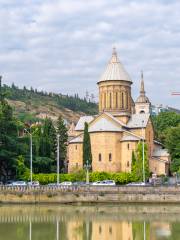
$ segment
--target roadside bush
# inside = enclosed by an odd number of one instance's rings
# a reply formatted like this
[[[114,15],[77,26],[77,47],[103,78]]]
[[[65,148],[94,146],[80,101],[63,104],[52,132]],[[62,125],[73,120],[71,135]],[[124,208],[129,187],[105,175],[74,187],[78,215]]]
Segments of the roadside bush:
[[[89,174],[90,183],[91,182],[107,180],[113,180],[117,183],[115,184],[127,184],[127,183],[136,181],[136,180],[133,174],[129,173],[122,173],[124,172],[119,173],[115,173],[99,172],[93,172]],[[86,179],[86,172],[82,170],[74,173],[64,174],[60,174],[60,182],[69,181],[73,182],[80,181],[85,181]],[[38,181],[41,183],[39,184],[45,185],[51,183],[56,183],[57,179],[57,175],[55,174],[33,174],[33,179],[34,181]],[[26,174],[24,177],[24,180],[28,181],[29,179],[29,175]]]

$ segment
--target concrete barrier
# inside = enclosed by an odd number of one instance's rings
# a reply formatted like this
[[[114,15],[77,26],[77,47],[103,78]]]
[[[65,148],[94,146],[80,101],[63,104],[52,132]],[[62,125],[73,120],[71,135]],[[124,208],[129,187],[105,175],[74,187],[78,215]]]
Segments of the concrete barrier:
[[[121,203],[180,203],[180,186],[161,186],[155,187],[147,186],[149,187],[139,186],[54,186],[24,187],[19,186],[15,187],[7,186],[0,186],[0,203],[64,203],[111,203],[109,202]]]

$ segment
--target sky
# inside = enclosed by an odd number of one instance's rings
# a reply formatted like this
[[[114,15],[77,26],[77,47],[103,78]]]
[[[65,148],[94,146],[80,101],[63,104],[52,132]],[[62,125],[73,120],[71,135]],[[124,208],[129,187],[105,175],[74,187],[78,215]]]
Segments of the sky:
[[[98,88],[96,84],[103,72],[111,56],[113,47],[116,47],[118,54],[120,60],[131,77],[133,82],[132,89],[132,95],[135,101],[139,93],[141,69],[144,73],[145,89],[147,95],[153,104],[161,104],[173,107],[180,108],[180,96],[171,96],[172,91],[180,91],[180,0],[174,0],[85,0],[0,0],[0,73],[3,77],[3,83],[10,85],[13,82],[20,87],[26,86],[48,91],[72,95],[76,93],[83,97],[86,91],[94,94],[98,99]]]

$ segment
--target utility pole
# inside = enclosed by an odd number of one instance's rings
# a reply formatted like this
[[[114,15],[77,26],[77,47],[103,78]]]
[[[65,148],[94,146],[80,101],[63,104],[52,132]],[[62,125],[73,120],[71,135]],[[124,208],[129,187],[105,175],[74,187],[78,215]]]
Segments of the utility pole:
[[[91,163],[90,165],[87,159],[85,166],[84,164],[84,168],[86,169],[86,184],[89,184],[89,170],[91,167]]]
[[[145,158],[144,154],[145,156],[144,151],[144,138],[143,129],[144,119],[142,122],[142,154],[143,166],[143,170],[142,168],[143,172],[143,179],[144,185],[146,181],[145,178]]]
[[[60,136],[58,133],[57,138],[57,185],[59,185],[59,148],[60,150],[59,141]]]
[[[32,151],[32,135],[27,129],[23,129],[29,134],[30,138],[30,182],[32,186],[32,176],[33,172],[32,167],[32,158],[33,160]]]

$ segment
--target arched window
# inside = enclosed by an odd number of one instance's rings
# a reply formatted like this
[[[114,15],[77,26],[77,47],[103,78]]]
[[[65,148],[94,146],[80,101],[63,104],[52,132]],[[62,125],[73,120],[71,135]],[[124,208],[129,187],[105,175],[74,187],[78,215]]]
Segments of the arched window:
[[[109,161],[112,161],[112,155],[113,154],[109,153]]]
[[[124,92],[122,92],[121,97],[121,104],[123,105],[121,105],[123,109],[124,107]]]
[[[127,163],[127,167],[129,167],[129,160]]]
[[[104,93],[104,108],[106,108],[106,93]]]
[[[102,156],[100,152],[98,157],[99,159],[100,162],[102,160]]]
[[[109,107],[112,108],[112,94],[110,92],[109,97]]]
[[[140,114],[144,114],[145,112],[146,111],[142,110],[141,109]]]
[[[130,147],[128,142],[127,147],[129,151],[129,147]]]
[[[117,110],[118,107],[118,93],[116,92],[115,96],[116,100],[115,101],[115,106]]]
[[[129,105],[128,102],[128,93],[126,91],[126,108],[127,110]]]

